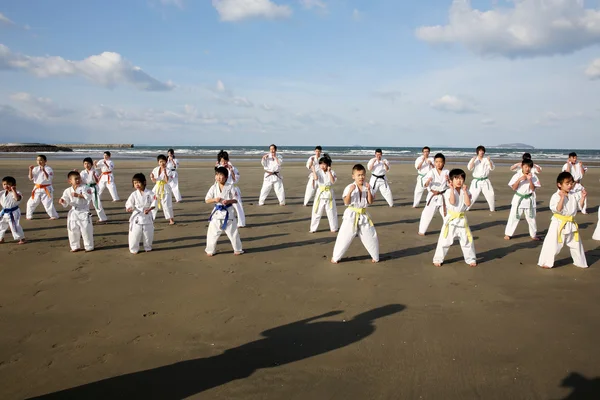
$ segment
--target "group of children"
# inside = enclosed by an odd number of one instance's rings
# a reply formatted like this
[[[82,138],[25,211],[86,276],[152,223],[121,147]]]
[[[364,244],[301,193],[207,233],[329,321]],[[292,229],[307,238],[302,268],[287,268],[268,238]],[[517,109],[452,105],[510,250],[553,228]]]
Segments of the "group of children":
[[[445,170],[445,157],[441,152],[430,158],[429,146],[422,149],[423,154],[414,162],[417,173],[413,207],[418,207],[424,191],[428,191],[417,234],[424,235],[435,214],[439,212],[443,222],[433,260],[434,265],[441,266],[450,246],[458,238],[466,263],[473,267],[477,265],[473,238],[465,214],[482,192],[491,211],[495,211],[495,194],[489,175],[496,167],[482,146],[478,146],[474,157],[468,162],[468,169],[474,173],[470,188],[465,185],[466,173],[461,169]],[[331,232],[338,233],[331,261],[338,264],[357,234],[374,262],[379,262],[378,236],[372,220],[366,209],[374,200],[378,190],[391,208],[394,202],[386,173],[391,169],[380,148],[365,167],[359,163],[352,167],[352,183],[345,187],[342,195],[346,208],[338,231],[337,209],[333,187],[337,180],[330,157],[318,145],[306,165],[310,172],[304,199],[305,207],[314,196],[309,232],[316,233],[323,213],[327,215]],[[68,173],[69,188],[65,189],[59,201],[64,208],[71,207],[66,220],[71,251],[80,251],[82,238],[85,251],[92,251],[94,247],[90,203],[96,211],[100,223],[108,220],[102,206],[101,195],[107,188],[114,202],[119,200],[113,173],[114,167],[110,152],[105,152],[103,160],[93,162],[91,158],[84,158],[82,172],[75,170]],[[170,224],[174,224],[172,197],[178,202],[182,201],[178,183],[179,163],[172,148],[167,154],[157,156],[158,166],[149,174],[155,188],[148,190],[145,174],[136,173],[131,180],[135,190],[126,201],[126,210],[132,213],[129,222],[129,248],[131,253],[138,254],[140,241],[146,251],[151,251],[154,233],[154,221],[160,209]],[[575,153],[570,153],[569,158],[557,180],[557,192],[551,197],[550,208],[553,214],[538,263],[543,268],[552,268],[556,257],[565,243],[569,247],[575,265],[584,269],[587,265],[577,223],[573,220],[578,210],[586,214],[587,194],[581,182],[586,170]],[[206,194],[205,202],[214,205],[207,234],[206,254],[214,256],[218,239],[224,232],[231,241],[236,256],[244,253],[238,229],[246,225],[239,182],[239,171],[230,162],[228,152],[221,150],[215,168],[215,182]],[[527,152],[521,161],[510,168],[517,171],[508,184],[515,191],[505,231],[505,239],[510,241],[522,216],[526,219],[532,240],[538,240],[536,220],[536,189],[541,186],[537,176],[541,171]],[[51,220],[59,218],[53,203],[53,170],[49,167],[45,156],[39,154],[36,166],[29,166],[29,179],[35,184],[27,206],[26,218],[31,219],[37,206],[42,203]],[[13,177],[5,177],[2,182],[3,190],[0,194],[0,244],[8,228],[20,245],[26,242],[21,225],[19,205],[23,197]],[[277,153],[277,146],[273,144],[260,161],[265,171],[259,202],[261,207],[273,187],[280,205],[285,205],[285,194],[281,172],[282,159]],[[600,241],[600,226],[592,238]],[[367,169],[371,172],[370,182],[366,180]]]

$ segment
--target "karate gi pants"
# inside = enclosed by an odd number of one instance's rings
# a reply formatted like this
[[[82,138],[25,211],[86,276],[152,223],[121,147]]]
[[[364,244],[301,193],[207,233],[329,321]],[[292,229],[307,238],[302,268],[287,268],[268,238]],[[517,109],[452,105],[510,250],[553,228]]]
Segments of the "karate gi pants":
[[[237,215],[238,221],[238,227],[245,227],[246,223],[245,217],[245,213],[243,208],[243,204],[242,200],[241,191],[239,187],[235,187],[237,203],[234,203],[232,206],[234,209]]]
[[[308,181],[305,192],[304,201],[304,206],[307,206],[310,201],[314,197],[317,187],[318,189],[318,185],[311,177]]]
[[[54,191],[50,191],[50,197],[44,189],[36,189],[33,198],[30,197],[27,203],[26,214],[26,218],[30,220],[33,218],[33,214],[35,210],[40,203],[41,202],[50,218],[59,218],[59,217],[54,205],[52,196]]]
[[[10,229],[14,240],[20,240],[24,238],[24,232],[20,224],[20,219],[21,215],[20,210],[17,210],[12,213],[14,221],[14,225],[11,221],[10,213],[5,214],[0,220],[0,240],[2,240],[7,230]]]
[[[139,249],[139,245],[142,240],[144,249],[147,252],[152,250],[152,246],[154,234],[154,224],[142,224],[130,223],[130,226],[128,238],[130,252],[134,254],[138,253]]]
[[[385,178],[379,178],[372,176],[370,180],[370,184],[372,188],[372,193],[374,197],[378,190],[391,208],[393,205],[393,198],[390,186]]]
[[[421,216],[419,226],[419,234],[425,234],[436,212],[439,211],[441,217],[444,218],[443,211],[443,205],[437,205],[433,198],[430,203],[424,207]],[[438,196],[443,196],[442,194]]]
[[[418,176],[414,192],[414,196],[413,207],[416,208],[419,204],[421,201],[423,195],[426,191],[426,187],[424,187],[424,181],[421,176]]]
[[[165,184],[165,190],[162,199],[157,196],[157,202],[160,202],[161,206],[161,211],[163,212],[165,219],[169,219],[174,218],[174,215],[172,203],[172,195],[169,189],[168,190]],[[153,219],[156,219],[159,210],[157,205],[152,211]]]
[[[599,214],[599,220],[598,222],[592,238],[594,240],[600,241],[600,211]]]
[[[495,195],[493,187],[491,181],[487,180],[480,181],[473,179],[470,186],[469,190],[472,196],[471,205],[467,210],[467,211],[471,209],[477,200],[482,192],[489,206],[490,211],[495,211]]]
[[[265,179],[262,186],[259,199],[259,206],[263,205],[272,188],[274,188],[276,195],[280,205],[285,205],[285,193],[282,179],[277,179],[275,182]]]
[[[373,260],[379,261],[379,246],[377,233],[375,227],[366,222],[358,225],[355,232],[354,227],[355,219],[343,219],[334,247],[332,260],[336,262],[340,261],[350,246],[354,238],[358,235],[363,245],[366,249]]]
[[[69,210],[67,225],[68,229],[68,236],[71,250],[80,250],[81,246],[80,242],[83,237],[84,248],[86,251],[90,251],[94,250],[93,225],[91,219],[91,215],[87,212],[78,212],[73,210]]]
[[[535,207],[533,210],[533,217],[530,216],[530,208],[518,208],[518,218],[516,208],[514,205],[511,208],[509,216],[505,230],[505,235],[511,237],[513,236],[518,225],[522,215],[524,214],[528,224],[529,228],[529,233],[531,238],[535,238],[537,233],[536,212]]]
[[[588,267],[582,242],[581,234],[579,236],[579,240],[575,242],[575,236],[573,232],[567,232],[563,229],[561,233],[562,239],[561,243],[558,242],[558,231],[561,223],[552,219],[547,234],[544,240],[538,263],[539,266],[553,267],[556,255],[558,255],[565,244],[569,247],[571,256],[573,260],[574,265],[581,268],[586,268]]]
[[[232,245],[234,252],[239,253],[243,251],[237,223],[235,217],[229,220],[225,229],[223,231],[222,227],[224,220],[215,218],[213,217],[209,224],[206,241],[206,248],[205,250],[207,254],[211,255],[215,254],[217,241],[223,232],[227,235]]]
[[[476,262],[476,254],[473,240],[469,241],[465,228],[449,225],[447,237],[444,237],[444,231],[445,227],[442,227],[433,260],[434,263],[443,263],[450,247],[458,237],[460,243],[465,262],[469,264]]]
[[[586,199],[585,198],[583,206],[582,208],[578,199],[578,208],[581,212],[583,214],[587,214],[587,196]],[[581,191],[575,193],[579,196],[581,195]],[[579,198],[580,200],[580,197]]]
[[[99,219],[99,221],[103,222],[108,220],[108,219],[103,209],[102,202],[100,198],[100,194],[98,191],[98,198],[96,202],[96,198],[94,193],[92,199],[91,203],[93,206],[96,212]],[[93,192],[94,188],[92,188]]]
[[[325,211],[329,222],[330,231],[334,232],[338,230],[338,223],[337,208],[335,203],[335,199],[332,199],[331,202],[327,199],[321,198],[318,205],[319,206],[315,208],[313,205],[312,214],[310,228],[310,232],[316,232],[320,223],[324,211]]]
[[[98,184],[99,195],[100,197],[106,188],[109,192],[114,202],[115,201],[119,201],[120,199],[117,192],[117,188],[115,183],[112,177],[111,178],[110,184],[107,180],[101,180]]]
[[[173,196],[174,197],[176,202],[178,202],[182,201],[182,196],[180,192],[178,178],[178,174],[174,174],[174,176],[172,176],[168,182],[169,187],[170,186]]]

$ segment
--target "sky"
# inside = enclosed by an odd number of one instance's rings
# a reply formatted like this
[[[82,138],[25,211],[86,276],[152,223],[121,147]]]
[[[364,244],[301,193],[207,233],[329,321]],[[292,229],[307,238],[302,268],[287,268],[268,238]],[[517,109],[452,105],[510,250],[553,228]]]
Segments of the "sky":
[[[521,142],[540,148],[600,148],[600,0],[219,0],[55,0],[0,1],[0,142],[87,143],[132,143],[140,145],[267,145],[272,142],[282,145],[441,146],[463,147]]]

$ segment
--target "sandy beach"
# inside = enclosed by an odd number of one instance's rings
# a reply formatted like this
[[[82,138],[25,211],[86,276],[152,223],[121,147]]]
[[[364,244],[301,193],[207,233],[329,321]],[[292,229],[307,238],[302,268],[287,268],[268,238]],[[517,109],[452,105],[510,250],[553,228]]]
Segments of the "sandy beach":
[[[113,203],[103,194],[110,223],[94,226],[96,252],[70,254],[67,240],[66,211],[58,203],[69,169],[82,167],[79,162],[51,159],[48,164],[55,169],[55,203],[62,219],[50,221],[40,205],[33,221],[21,220],[29,243],[18,247],[8,233],[0,250],[0,399],[46,398],[277,399],[561,399],[600,398],[600,346],[596,345],[600,326],[600,243],[590,239],[598,221],[600,168],[590,168],[584,182],[589,194],[589,214],[577,216],[590,269],[574,268],[567,248],[558,257],[558,267],[547,271],[536,266],[542,242],[529,241],[526,222],[522,220],[513,241],[502,240],[512,194],[507,184],[512,174],[504,165],[490,175],[496,191],[497,212],[490,214],[483,196],[468,214],[480,266],[468,268],[458,245],[452,247],[443,268],[431,265],[442,220],[436,215],[425,238],[416,235],[421,209],[411,209],[415,177],[413,166],[394,163],[389,175],[396,206],[391,208],[379,197],[370,211],[380,239],[381,262],[373,265],[358,237],[340,264],[329,264],[335,240],[324,216],[318,233],[308,233],[311,209],[302,205],[308,170],[300,163],[284,164],[283,173],[288,206],[278,206],[273,192],[263,207],[256,206],[263,173],[259,162],[234,163],[240,171],[247,227],[240,230],[245,255],[235,257],[225,234],[220,238],[217,256],[208,259],[204,251],[207,220],[212,207],[203,200],[214,178],[212,161],[182,161],[179,182],[185,202],[174,205],[176,226],[170,226],[160,213],[155,224],[154,252],[131,255],[127,249],[128,217],[124,201],[131,192],[131,176],[141,170],[148,178],[155,162],[116,160],[116,180],[122,202]],[[537,222],[541,235],[548,227],[551,214],[548,207],[559,168],[547,167],[540,176]],[[1,174],[15,176],[26,198],[31,190],[26,170],[33,160],[0,159]],[[340,195],[350,180],[351,164],[333,162],[339,179],[335,187],[340,221],[344,210]],[[467,167],[449,161],[446,168]]]

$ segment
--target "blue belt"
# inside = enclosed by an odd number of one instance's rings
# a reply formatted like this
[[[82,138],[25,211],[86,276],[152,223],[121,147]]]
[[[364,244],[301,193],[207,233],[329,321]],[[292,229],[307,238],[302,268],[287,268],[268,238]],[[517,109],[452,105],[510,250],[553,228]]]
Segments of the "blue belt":
[[[228,209],[232,206],[231,204],[226,206],[221,204],[216,204],[210,216],[208,222],[212,221],[212,218],[216,211],[225,211],[226,213],[224,221],[221,227],[222,230],[226,230],[227,224],[229,217],[229,213]]]
[[[13,226],[16,226],[16,222],[13,213],[18,210],[19,210],[19,206],[14,206],[16,207],[2,209],[2,211],[0,211],[0,219],[4,217],[5,214],[9,214],[10,215],[10,219]]]

